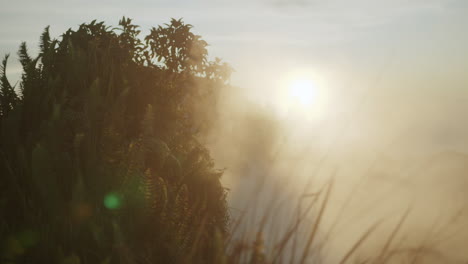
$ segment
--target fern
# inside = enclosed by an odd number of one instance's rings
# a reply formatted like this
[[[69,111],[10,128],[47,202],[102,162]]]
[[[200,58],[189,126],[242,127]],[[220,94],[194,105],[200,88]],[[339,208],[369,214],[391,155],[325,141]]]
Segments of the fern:
[[[49,32],[49,26],[47,26],[44,30],[40,38],[40,50],[41,54],[46,54],[49,48],[50,46],[51,48],[51,40]]]
[[[14,87],[12,87],[7,77],[6,71],[9,55],[5,55],[4,59],[2,61],[0,68],[0,116],[7,115],[15,106],[18,100],[18,97],[14,90]]]
[[[7,56],[3,60],[0,72],[0,146],[1,154],[0,175],[7,175],[8,180],[0,190],[5,204],[0,204],[1,224],[9,229],[0,229],[0,237],[6,237],[28,227],[40,232],[41,241],[24,249],[20,258],[26,262],[56,262],[62,260],[85,263],[98,263],[105,259],[109,262],[140,263],[143,258],[147,262],[175,263],[194,257],[194,261],[202,263],[213,258],[216,245],[213,240],[217,232],[225,233],[227,213],[224,190],[219,182],[220,172],[216,171],[207,150],[197,140],[199,123],[194,117],[200,98],[197,94],[208,94],[208,90],[224,87],[224,82],[217,82],[205,71],[210,64],[205,50],[206,42],[189,31],[192,27],[179,20],[172,20],[169,25],[158,28],[169,41],[164,46],[160,40],[147,35],[145,43],[139,38],[140,30],[129,18],[122,18],[117,30],[97,21],[80,25],[78,29],[66,31],[59,40],[52,40],[47,26],[40,38],[40,54],[36,57],[30,56],[25,43],[21,44],[18,53],[23,71],[19,90],[17,94],[6,78]],[[186,44],[197,49],[196,55],[186,50]],[[167,58],[156,62],[160,55]],[[206,84],[197,87],[194,83]]]

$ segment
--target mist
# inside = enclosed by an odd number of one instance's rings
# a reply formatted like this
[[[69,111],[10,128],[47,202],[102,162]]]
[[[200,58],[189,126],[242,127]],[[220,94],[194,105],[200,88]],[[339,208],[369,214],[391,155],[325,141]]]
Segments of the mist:
[[[464,121],[468,110],[468,40],[466,36],[467,6],[464,1],[303,1],[260,1],[171,1],[143,2],[130,6],[121,1],[99,4],[90,11],[86,4],[76,2],[12,3],[0,12],[3,24],[17,24],[15,28],[1,26],[0,52],[13,54],[19,41],[38,44],[34,36],[50,23],[53,34],[95,18],[115,22],[115,16],[127,15],[142,23],[142,30],[146,32],[151,25],[164,22],[170,17],[183,17],[209,44],[210,56],[221,57],[234,68],[229,87],[220,92],[210,126],[201,140],[209,149],[217,168],[225,170],[221,181],[228,190],[228,207],[234,223],[241,218],[235,237],[241,240],[247,237],[251,243],[261,232],[266,251],[273,252],[298,214],[299,203],[304,208],[320,195],[316,206],[305,214],[295,247],[299,249],[306,247],[311,228],[321,219],[311,250],[315,253],[309,262],[338,263],[348,252],[353,251],[352,260],[361,263],[378,256],[388,245],[392,263],[465,263],[468,257],[465,247],[468,242],[468,123]],[[291,94],[294,81],[312,81],[308,93]],[[20,80],[21,68],[18,62],[13,62],[6,72],[12,80]],[[294,246],[288,244],[285,255],[292,258]],[[38,50],[38,45],[30,45],[32,53]]]
[[[468,94],[466,78],[457,73],[460,69],[454,66],[452,71],[436,67],[407,69],[410,60],[419,65],[423,59],[435,64],[432,59],[422,57],[412,60],[397,53],[392,55],[375,70],[362,73],[366,67],[357,62],[357,67],[347,69],[357,75],[346,77],[336,71],[321,74],[323,87],[317,87],[317,93],[327,93],[326,98],[319,102],[321,110],[317,112],[313,104],[304,109],[294,109],[294,102],[284,108],[285,96],[279,99],[274,95],[278,90],[285,89],[281,74],[267,75],[255,84],[259,86],[243,89],[235,86],[221,95],[219,103],[219,126],[214,128],[207,140],[217,165],[226,169],[223,183],[230,189],[228,197],[233,216],[247,214],[246,229],[255,234],[255,226],[263,223],[265,214],[271,219],[271,229],[263,231],[267,247],[277,243],[280,230],[285,231],[302,196],[316,192],[333,179],[333,187],[319,231],[318,246],[321,260],[325,263],[337,263],[374,223],[378,226],[357,250],[356,261],[365,261],[369,256],[376,255],[394,232],[393,246],[396,255],[392,263],[408,263],[414,259],[426,263],[462,263],[468,257],[463,248],[468,240],[466,195],[468,166],[468,127],[462,120],[467,110]],[[310,226],[318,212],[311,212],[308,217]],[[406,53],[418,53],[417,49],[405,48]],[[274,210],[273,217],[268,210]]]
[[[381,223],[368,241],[359,249],[362,256],[369,255],[386,241],[402,216],[407,215],[398,236],[400,247],[417,248],[421,245],[431,250],[432,254],[425,254],[424,263],[458,263],[467,257],[463,247],[468,238],[466,227],[466,199],[468,156],[463,145],[466,126],[455,121],[462,105],[456,105],[454,101],[422,102],[417,97],[402,103],[396,102],[387,110],[385,104],[392,104],[387,100],[348,110],[348,115],[335,116],[332,122],[318,122],[301,120],[274,115],[272,110],[248,100],[246,95],[224,94],[220,106],[220,127],[215,128],[208,142],[217,164],[226,169],[223,183],[230,189],[228,197],[234,215],[238,216],[245,211],[250,219],[247,223],[254,233],[253,223],[258,225],[271,206],[276,207],[273,222],[280,231],[292,217],[291,211],[295,208],[301,195],[316,192],[332,179],[334,183],[332,193],[320,232],[332,236],[326,246],[325,263],[335,263],[362,235],[373,223]]]

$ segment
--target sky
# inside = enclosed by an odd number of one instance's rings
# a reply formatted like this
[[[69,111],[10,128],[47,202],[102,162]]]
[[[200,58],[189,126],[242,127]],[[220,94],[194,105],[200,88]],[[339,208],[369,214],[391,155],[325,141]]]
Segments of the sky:
[[[68,28],[75,28],[81,23],[95,19],[115,25],[121,16],[131,17],[144,30],[168,21],[171,17],[180,18],[195,26],[194,30],[209,42],[211,55],[223,58],[234,66],[238,73],[233,76],[234,82],[240,86],[269,86],[258,80],[261,74],[269,75],[267,79],[292,68],[311,67],[326,72],[364,75],[371,80],[376,70],[395,71],[403,78],[406,71],[411,70],[411,74],[427,75],[412,79],[426,78],[436,70],[441,74],[463,74],[460,69],[467,65],[463,48],[468,42],[464,29],[468,19],[465,15],[468,10],[467,1],[441,0],[390,1],[376,0],[340,1],[334,0],[324,1],[306,0],[202,1],[179,0],[173,1],[126,1],[52,0],[36,1],[32,0],[8,1],[2,0],[0,14],[1,32],[0,53],[15,53],[20,41],[27,41],[33,48],[37,46],[38,37],[45,26],[50,25],[52,34],[58,36]]]
[[[439,93],[458,98],[467,96],[464,90],[467,82],[468,55],[465,48],[468,43],[466,32],[468,5],[467,1],[443,0],[395,0],[391,1],[375,0],[340,1],[336,0],[262,0],[244,1],[205,0],[199,1],[179,0],[163,1],[157,0],[111,1],[67,0],[62,1],[48,0],[38,1],[32,0],[0,1],[1,7],[0,14],[0,54],[15,54],[21,41],[26,41],[33,52],[37,49],[39,36],[45,26],[50,25],[52,35],[57,37],[68,28],[76,28],[79,24],[95,19],[105,21],[110,25],[115,25],[122,16],[133,18],[135,23],[141,25],[144,32],[153,26],[168,22],[171,17],[183,19],[194,26],[194,31],[202,36],[210,45],[210,56],[222,58],[234,67],[233,84],[249,90],[249,96],[268,104],[271,99],[264,95],[270,90],[278,88],[279,82],[278,78],[293,71],[307,69],[326,79],[328,86],[322,89],[333,90],[341,97],[359,98],[359,93],[373,93],[395,100],[403,93],[418,94],[439,97]],[[21,71],[13,56],[9,73],[15,77]]]
[[[131,17],[144,30],[168,21],[171,17],[181,18],[195,26],[195,31],[211,44],[210,53],[214,56],[221,57],[233,65],[237,72],[233,77],[238,86],[268,86],[257,80],[262,72],[270,78],[277,73],[287,71],[291,68],[312,67],[322,71],[342,72],[369,76],[368,79],[387,64],[393,63],[392,68],[384,71],[396,70],[397,65],[402,76],[409,68],[414,75],[414,67],[422,68],[417,72],[425,77],[434,71],[460,71],[466,60],[463,48],[468,41],[464,29],[468,19],[465,15],[468,7],[466,1],[439,0],[393,1],[374,0],[342,1],[333,0],[327,1],[306,0],[202,1],[177,0],[173,1],[98,1],[80,0],[8,1],[2,0],[0,13],[1,25],[0,53],[15,53],[20,41],[27,41],[31,47],[37,46],[38,37],[45,26],[50,25],[52,34],[58,36],[67,29],[93,19],[102,20],[115,25],[121,16]]]
[[[453,201],[452,193],[460,193],[463,188],[468,188],[468,182],[458,177],[468,171],[462,165],[468,161],[468,114],[468,1],[456,0],[241,0],[234,1],[216,0],[170,0],[101,1],[81,0],[20,0],[12,1],[0,0],[0,54],[12,53],[8,73],[12,80],[18,79],[20,71],[16,52],[21,41],[26,41],[33,53],[37,51],[39,37],[44,28],[49,25],[52,36],[57,37],[66,30],[95,19],[114,26],[122,16],[130,17],[147,33],[151,27],[167,22],[172,18],[181,18],[194,26],[194,31],[208,41],[210,57],[219,57],[233,66],[232,84],[237,87],[225,97],[236,95],[241,103],[225,104],[224,115],[230,119],[229,129],[215,131],[228,140],[215,142],[212,153],[222,166],[234,168],[234,172],[246,172],[239,157],[245,149],[260,157],[273,148],[262,146],[254,152],[252,145],[259,141],[271,146],[270,138],[256,131],[236,131],[236,126],[250,127],[239,109],[252,105],[262,113],[271,109],[289,130],[289,139],[298,141],[296,149],[290,148],[284,158],[287,169],[294,165],[305,165],[290,154],[306,147],[325,152],[332,149],[331,155],[346,173],[356,174],[378,158],[385,157],[375,166],[387,171],[396,171],[402,163],[416,160],[407,173],[415,173],[419,167],[427,168],[434,179],[425,183],[440,186],[440,179],[448,168],[457,176],[447,182],[448,189],[436,197],[442,202]],[[295,74],[313,78],[316,84],[314,93],[318,99],[312,105],[314,113],[306,122],[293,123],[305,117],[304,110],[282,112],[282,108],[288,100],[286,79]],[[407,192],[403,190],[401,197],[407,197],[412,192],[425,194],[424,186]],[[232,144],[233,153],[225,153],[225,145]],[[411,183],[421,186],[421,179],[415,176]],[[347,170],[345,164],[362,164]],[[248,156],[260,164],[263,158]],[[263,122],[268,123],[269,117],[262,117]],[[290,107],[298,102],[292,101],[286,107]],[[402,180],[403,175],[392,177]],[[437,157],[438,163],[431,162]],[[277,174],[285,172],[278,169]]]

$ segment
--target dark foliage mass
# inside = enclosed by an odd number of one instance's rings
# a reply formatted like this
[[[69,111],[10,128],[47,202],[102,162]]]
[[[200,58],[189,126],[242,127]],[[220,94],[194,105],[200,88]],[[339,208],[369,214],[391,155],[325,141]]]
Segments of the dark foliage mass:
[[[222,171],[216,170],[207,149],[200,143],[199,136],[209,125],[213,115],[218,90],[227,85],[231,68],[217,59],[211,62],[207,58],[206,42],[191,32],[191,26],[179,20],[152,29],[147,37],[141,38],[139,29],[124,17],[116,29],[94,21],[66,32],[58,39],[51,39],[47,27],[40,38],[40,53],[36,58],[28,54],[26,44],[21,44],[18,54],[24,70],[18,87],[12,87],[6,76],[7,55],[3,61],[0,71],[0,234],[2,263],[179,263],[183,262],[216,263],[223,246],[222,238],[227,226],[227,215],[225,192],[219,181]]]

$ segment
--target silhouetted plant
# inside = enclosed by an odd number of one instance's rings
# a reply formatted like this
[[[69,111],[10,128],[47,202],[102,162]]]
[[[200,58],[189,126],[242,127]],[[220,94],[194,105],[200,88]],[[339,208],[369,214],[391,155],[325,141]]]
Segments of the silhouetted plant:
[[[70,29],[58,39],[51,39],[48,26],[40,37],[40,51],[37,57],[30,56],[25,43],[21,44],[18,54],[23,70],[19,87],[11,85],[6,74],[8,56],[3,57],[0,72],[0,263],[62,263],[66,264],[93,263],[245,263],[257,264],[272,263],[321,263],[321,251],[329,236],[319,242],[317,236],[331,193],[332,181],[316,193],[300,195],[295,213],[283,233],[278,227],[278,219],[273,216],[276,201],[272,200],[256,231],[248,230],[242,223],[245,212],[233,222],[229,233],[225,190],[220,183],[221,171],[216,169],[208,151],[200,142],[200,135],[207,130],[216,114],[215,105],[219,90],[227,86],[231,68],[219,59],[207,60],[206,42],[191,32],[191,26],[174,19],[168,24],[152,29],[147,37],[140,38],[140,28],[124,17],[116,29],[95,21],[82,25],[75,31]],[[393,248],[392,243],[408,215],[407,210],[377,255],[366,257],[365,263],[389,263],[401,255],[411,257],[411,263],[424,263],[420,256],[431,249],[423,246],[416,248]],[[340,263],[349,263],[357,250],[377,228],[378,223],[368,228],[343,256]],[[311,224],[304,221],[314,210],[316,214]],[[311,199],[302,211],[302,201],[307,197]]]
[[[139,36],[141,30],[127,18],[123,18],[116,29],[94,21],[64,33],[60,39],[51,39],[47,27],[40,38],[40,54],[35,58],[30,56],[23,42],[18,53],[23,70],[18,92],[10,84],[6,76],[7,56],[3,60],[0,72],[0,173],[1,177],[0,224],[0,237],[4,238],[1,256],[4,260],[16,263],[142,263],[213,262],[217,257],[227,225],[226,193],[219,180],[222,171],[216,170],[208,151],[198,140],[199,133],[206,125],[213,110],[206,106],[214,103],[217,91],[226,85],[230,72],[229,66],[218,59],[212,62],[207,59],[206,42],[191,32],[191,26],[173,18],[169,24],[155,28],[142,40]]]

